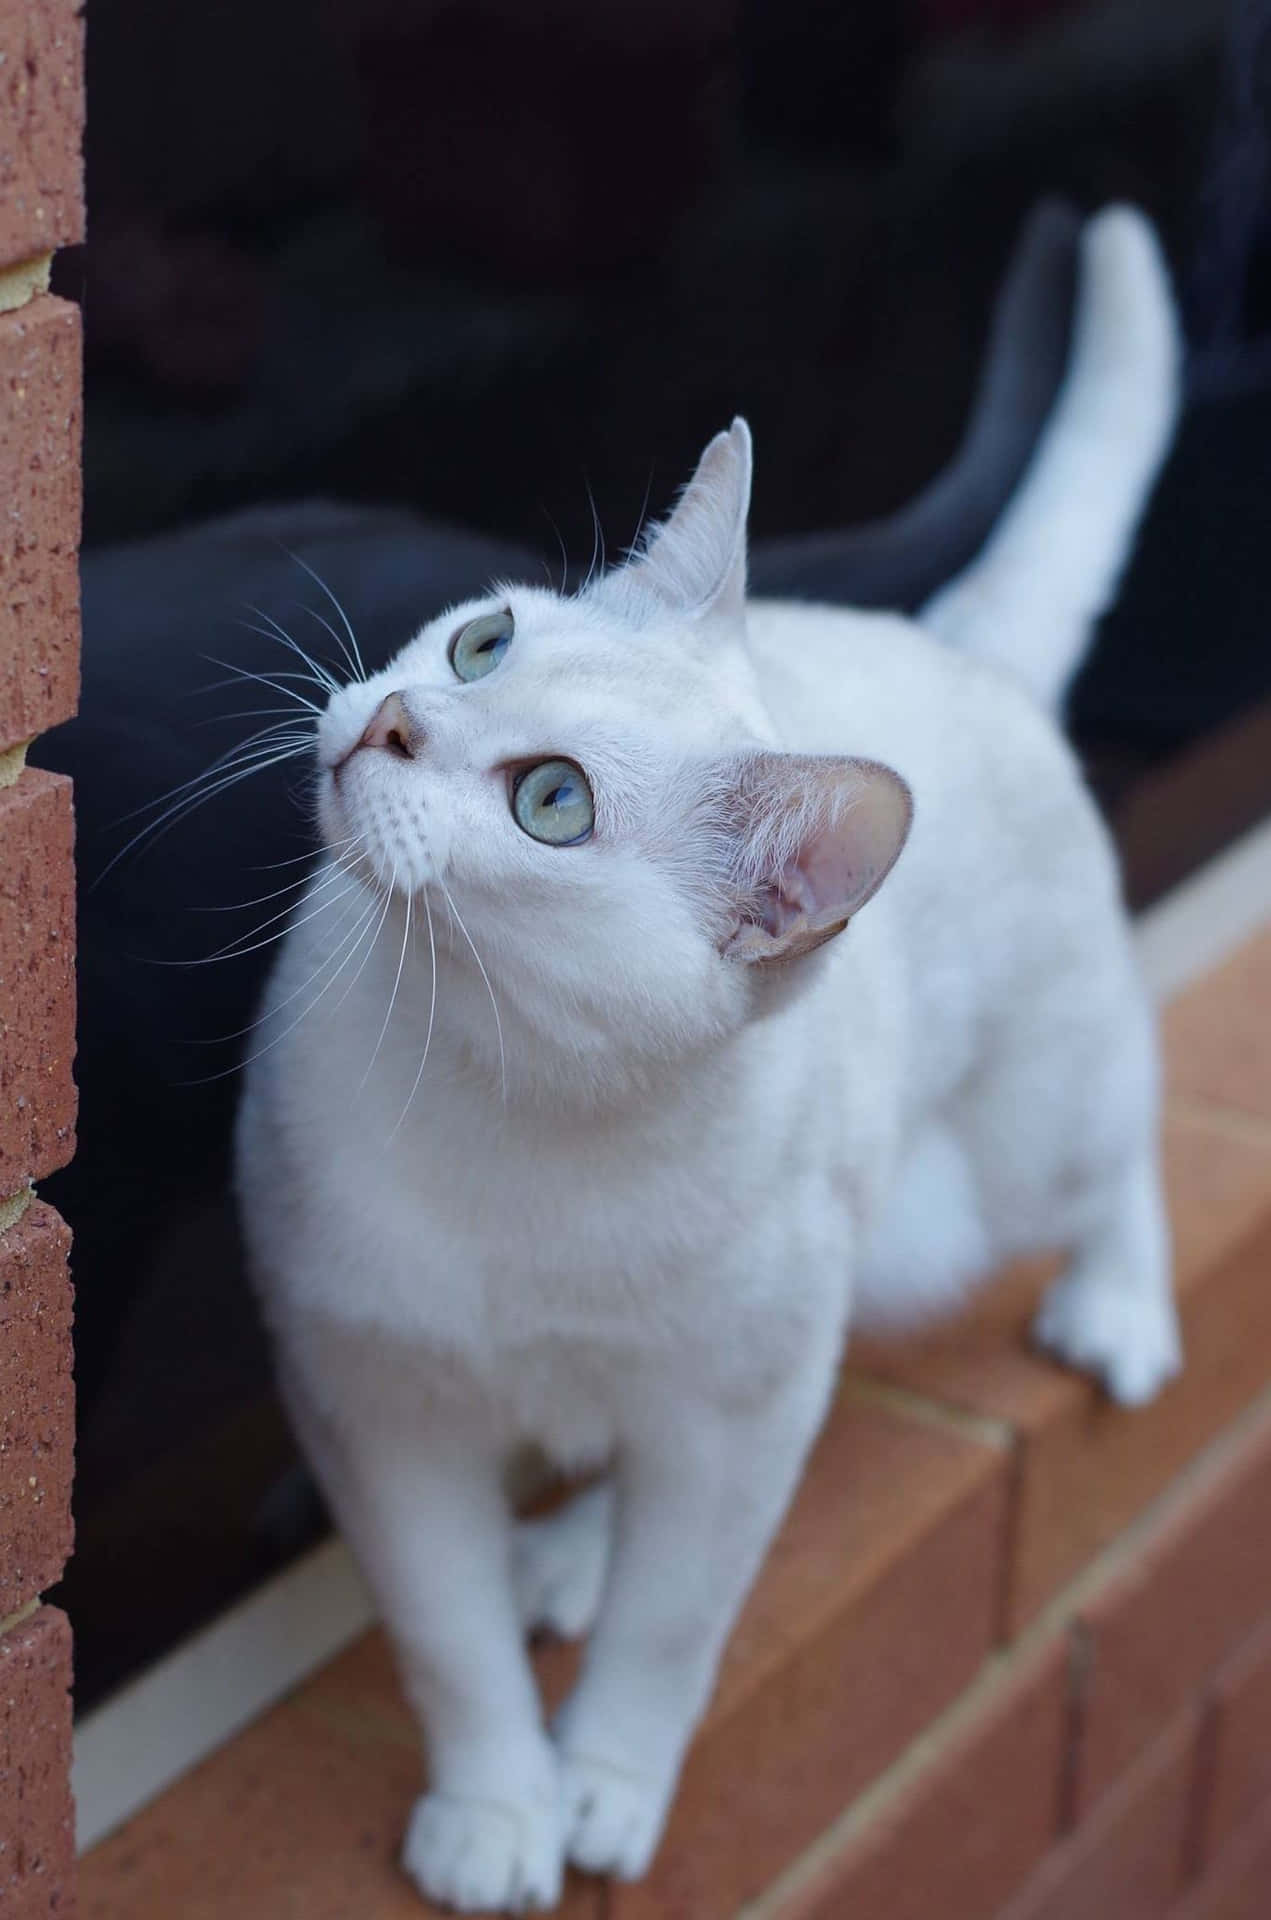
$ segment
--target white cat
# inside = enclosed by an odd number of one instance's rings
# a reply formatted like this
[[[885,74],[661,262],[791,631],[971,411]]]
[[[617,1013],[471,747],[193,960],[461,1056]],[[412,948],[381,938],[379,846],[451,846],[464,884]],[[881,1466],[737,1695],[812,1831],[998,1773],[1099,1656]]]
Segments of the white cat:
[[[237,1179],[250,1247],[295,1425],[381,1605],[427,1745],[429,1788],[410,1819],[403,1862],[425,1894],[465,1909],[551,1906],[565,1861],[629,1877],[646,1869],[729,1630],[788,1504],[828,1404],[849,1322],[916,1322],[1013,1254],[1061,1245],[1072,1261],[1041,1309],[1039,1339],[1130,1404],[1148,1399],[1180,1366],[1158,1166],[1156,1052],[1107,837],[1051,715],[1109,596],[1173,423],[1178,356],[1169,290],[1150,229],[1119,208],[1086,229],[1076,342],[1067,382],[1031,471],[982,558],[914,624],[895,616],[744,602],[750,438],[741,420],[711,443],[673,514],[630,562],[571,598],[513,585],[429,621],[386,671],[335,692],[317,727],[321,823],[331,855],[284,940],[240,1116]],[[528,1437],[568,1470],[606,1468],[607,1477],[551,1519],[514,1527],[500,1489],[503,1458]],[[591,1634],[577,1689],[547,1733],[523,1645],[527,1627]]]

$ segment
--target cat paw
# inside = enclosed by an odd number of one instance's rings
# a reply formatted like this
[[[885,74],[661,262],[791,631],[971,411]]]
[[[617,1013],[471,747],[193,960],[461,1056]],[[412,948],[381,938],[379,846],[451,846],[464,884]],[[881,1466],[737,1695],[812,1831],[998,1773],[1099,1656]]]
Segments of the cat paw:
[[[1182,1346],[1173,1301],[1168,1295],[1146,1294],[1126,1286],[1123,1277],[1111,1276],[1098,1269],[1076,1268],[1051,1285],[1033,1325],[1033,1336],[1037,1344],[1053,1356],[1098,1378],[1112,1400],[1127,1407],[1147,1404],[1182,1369]]]
[[[547,1630],[565,1639],[579,1638],[590,1630],[599,1608],[609,1558],[612,1499],[611,1487],[601,1483],[577,1495],[556,1512],[540,1520],[521,1522],[513,1528],[512,1575],[523,1625],[527,1631]]]
[[[426,1898],[462,1912],[523,1912],[549,1910],[560,1901],[563,1866],[560,1810],[556,1804],[507,1805],[429,1794],[417,1801],[408,1826],[402,1853],[402,1867]]]
[[[584,1870],[628,1880],[640,1878],[648,1869],[664,1824],[668,1795],[659,1783],[626,1772],[604,1762],[565,1755],[561,1770],[566,1854],[570,1861]]]

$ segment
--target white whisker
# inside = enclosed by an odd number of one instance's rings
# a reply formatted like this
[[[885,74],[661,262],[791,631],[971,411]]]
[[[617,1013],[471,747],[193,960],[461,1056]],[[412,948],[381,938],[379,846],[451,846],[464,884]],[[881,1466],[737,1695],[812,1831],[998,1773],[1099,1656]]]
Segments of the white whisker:
[[[203,655],[204,659],[237,677],[268,687],[282,696],[298,703],[316,716],[320,716],[323,710],[321,706],[287,685],[281,680],[244,668],[238,667],[215,656]]]
[[[593,492],[588,478],[584,474],[584,481],[593,523],[593,549],[588,571],[581,590],[585,592],[597,575],[598,570],[602,572],[605,564],[605,546],[602,528]]]
[[[258,718],[263,719],[275,716],[288,720],[293,723],[299,723],[300,719],[294,708],[253,708],[213,714],[194,722],[194,726],[205,727],[228,723],[233,720]]]
[[[310,743],[306,741],[277,752],[267,751],[249,763],[225,772],[210,784],[174,804],[156,819],[147,823],[116,853],[96,877],[91,885],[98,886],[122,859],[142,843],[151,844],[170,831],[207,800],[257,773],[308,752]]]
[[[232,956],[234,949],[254,939],[256,935],[292,914],[302,902],[293,901],[251,929],[229,941],[225,946],[205,958],[209,960]],[[313,886],[311,898],[324,893],[339,880],[354,882],[353,869],[344,867],[337,861],[333,861],[329,872]],[[299,925],[305,923],[303,918],[292,924]],[[292,884],[302,885],[303,881]],[[201,961],[194,964],[205,964]]]
[[[281,887],[263,895],[230,904],[197,905],[190,910],[202,912],[239,912],[258,904],[263,904],[306,885],[311,875],[303,874]],[[338,856],[353,843],[355,836],[348,836],[345,840],[332,845],[325,850],[334,856],[333,865],[339,865]],[[298,859],[314,861],[320,857],[320,851],[316,849]],[[280,866],[296,864],[298,860],[275,863]]]
[[[568,558],[565,542],[558,524],[546,506],[540,501],[540,510],[547,519],[556,537],[560,549],[562,562],[560,586],[557,591],[564,596],[568,575]],[[545,558],[542,564],[549,583],[551,585],[551,571]]]
[[[256,864],[249,867],[247,871],[267,873],[306,861],[312,861],[319,856],[320,849],[312,845],[305,852],[274,862]],[[334,844],[330,850],[335,851],[350,844],[354,836],[349,836],[346,840]]]
[[[437,983],[436,949],[431,908],[426,889],[420,892],[424,905],[429,944],[430,964],[430,1002],[428,1020],[424,1045],[418,1069],[405,1105],[389,1137],[393,1139],[405,1120],[419,1088],[429,1055],[436,1011]]]
[[[314,919],[334,905],[358,891],[361,882],[352,880],[340,893],[319,903],[311,912],[305,913],[265,939],[243,944],[250,936],[243,936],[242,941],[230,943],[221,950],[194,960],[178,961],[154,961],[156,965],[188,968],[201,967],[241,958],[275,944],[292,931]],[[298,902],[262,923],[256,932],[281,920],[288,920]]]
[[[267,1015],[254,1017],[246,1027],[225,1034],[193,1041],[187,1044],[208,1045],[224,1044],[256,1031],[264,1019],[273,1017],[307,990],[342,953],[347,961],[352,956],[346,951],[352,944],[354,949],[376,911],[378,900],[374,895],[363,911],[347,910],[333,930],[334,945],[304,982],[281,1000],[271,1004]]]
[[[286,1039],[313,1011],[319,1002],[335,983],[351,960],[373,917],[373,906],[365,917],[359,936],[352,949],[345,957],[337,971],[296,1019],[264,1046],[246,1057],[235,1066],[186,1084],[193,1085],[207,1084],[228,1077],[241,1071]],[[373,950],[378,935],[378,928],[368,951]],[[270,1018],[270,1013],[266,1013],[257,1025]],[[380,927],[384,923],[381,916]]]
[[[389,1025],[401,982],[411,926],[413,895],[408,892],[406,896],[406,908],[402,941],[396,973],[387,1010],[372,1054],[358,1087],[358,1092],[362,1090],[373,1069]],[[396,867],[390,885],[390,897],[396,883]]]
[[[350,654],[348,646],[343,638],[323,615],[315,609],[303,604],[301,610],[321,625],[338,648],[354,680],[364,682],[366,677],[360,670],[360,660],[355,661]]]
[[[438,881],[449,909],[472,954],[486,987],[495,1019],[499,1053],[502,1094],[505,1105],[507,1094],[506,1071],[503,1030],[497,1002],[485,966],[444,882]]]
[[[204,683],[200,687],[188,690],[182,697],[187,698],[200,697],[208,693],[235,686],[244,679],[251,677],[247,670],[234,666],[227,677],[214,682]],[[274,670],[274,677],[281,681],[298,681],[304,684],[312,684],[312,675],[284,668]]]
[[[328,666],[315,660],[287,631],[275,617],[249,603],[243,603],[248,606],[248,610],[267,623],[267,627],[272,636],[294,653],[310,671],[315,681],[329,693],[337,691],[340,684]]]
[[[356,986],[377,945],[388,915],[393,897],[392,886],[385,890],[383,906],[372,940],[356,971],[332,1012],[338,1012]]]
[[[260,752],[272,751],[279,745],[311,744],[311,735],[284,733],[281,723],[273,723],[224,750],[196,775],[167,790],[121,816],[112,824],[120,825],[177,798],[249,757],[253,749]]]
[[[283,550],[319,587],[327,596],[342,621],[352,649],[358,677],[364,681],[367,677],[354,631],[343,607],[332,590],[311,565],[293,551],[283,546]]]
[[[213,763],[196,778],[184,783],[120,819],[119,824],[170,802],[168,812],[189,804],[196,804],[239,776],[282,758],[296,757],[311,746],[308,738],[279,737],[245,743],[232,757],[224,757]],[[154,825],[167,817],[166,813],[159,816]]]

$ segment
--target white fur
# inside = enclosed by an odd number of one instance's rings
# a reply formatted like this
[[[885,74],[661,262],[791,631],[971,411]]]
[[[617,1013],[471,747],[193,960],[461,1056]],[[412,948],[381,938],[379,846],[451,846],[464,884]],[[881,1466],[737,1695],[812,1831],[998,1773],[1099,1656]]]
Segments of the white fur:
[[[1042,703],[1056,708],[1084,653],[1093,621],[1111,605],[1139,513],[1172,437],[1177,412],[1181,343],[1160,252],[1150,226],[1132,209],[1114,206],[1089,223],[1084,233],[1073,353],[1056,413],[1013,500],[977,561],[930,600],[920,618],[939,637],[994,661],[1022,679]]]
[[[565,1860],[630,1877],[646,1869],[729,1629],[782,1517],[827,1407],[849,1318],[905,1324],[940,1308],[1009,1254],[1062,1244],[1073,1263],[1042,1311],[1040,1337],[1127,1400],[1146,1399],[1180,1364],[1158,1179],[1156,1054],[1105,833],[1055,725],[1011,677],[975,659],[999,643],[973,626],[945,647],[902,618],[743,602],[749,438],[740,422],[713,443],[668,529],[625,569],[569,600],[512,587],[430,622],[384,674],[335,694],[320,726],[321,809],[334,857],[289,932],[271,984],[238,1132],[238,1183],[251,1253],[298,1432],[379,1597],[428,1746],[429,1790],[411,1820],[403,1861],[426,1895],[465,1908],[551,1905]],[[1152,242],[1137,217],[1119,212],[1092,229],[1077,371],[1039,464],[1050,509],[1032,480],[974,591],[1017,623],[1016,582],[1026,570],[1038,629],[1025,678],[1048,699],[1079,654],[1070,626],[1104,603],[1162,446],[1174,364],[1118,340],[1142,322]],[[564,754],[583,765],[596,789],[597,833],[585,846],[545,847],[520,832],[509,809],[507,763]],[[554,1518],[513,1532],[499,1489],[504,1455],[529,1437],[567,1468],[610,1467],[612,1479]],[[591,1634],[580,1680],[550,1736],[542,1727],[522,1632],[541,1623]],[[467,686],[453,678],[446,642],[465,617],[510,605],[516,636],[498,668]],[[415,757],[355,744],[390,690],[401,693]],[[1063,475],[1107,490],[1100,513],[1062,498]],[[1158,280],[1147,331],[1168,336],[1168,296]],[[1109,418],[1123,435],[1116,458],[1097,450]],[[1086,404],[1088,372],[1111,410]]]

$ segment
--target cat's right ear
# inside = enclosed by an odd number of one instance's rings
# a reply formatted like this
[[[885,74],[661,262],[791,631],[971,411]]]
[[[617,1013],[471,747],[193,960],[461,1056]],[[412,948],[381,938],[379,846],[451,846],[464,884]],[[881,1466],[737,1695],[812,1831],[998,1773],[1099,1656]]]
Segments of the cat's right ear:
[[[748,424],[738,416],[727,430],[716,435],[705,448],[694,473],[667,520],[654,528],[624,567],[604,577],[596,591],[626,603],[627,610],[639,618],[640,608],[691,620],[713,613],[741,619],[744,608],[746,584],[746,526],[751,491],[752,445]]]

